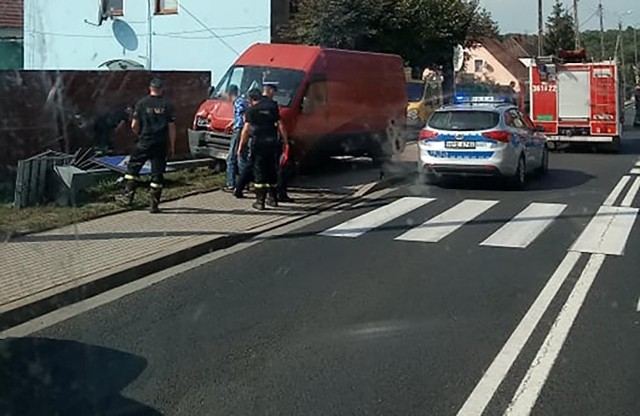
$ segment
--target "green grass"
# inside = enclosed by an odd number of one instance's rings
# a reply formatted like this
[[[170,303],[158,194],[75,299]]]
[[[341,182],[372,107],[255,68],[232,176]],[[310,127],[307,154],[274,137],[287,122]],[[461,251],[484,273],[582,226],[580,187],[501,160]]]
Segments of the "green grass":
[[[148,192],[143,188],[138,190],[133,207],[125,208],[115,203],[114,198],[122,189],[122,185],[116,184],[114,180],[105,180],[86,190],[88,202],[80,206],[74,207],[60,207],[53,205],[43,205],[16,210],[8,203],[0,204],[0,239],[3,241],[17,234],[30,233],[72,224],[88,220],[109,214],[125,211],[129,209],[140,209],[149,206]],[[224,185],[225,179],[224,174],[214,174],[207,168],[198,168],[190,170],[184,170],[169,173],[165,175],[165,187],[162,199],[164,200],[180,198],[191,194],[218,189]]]

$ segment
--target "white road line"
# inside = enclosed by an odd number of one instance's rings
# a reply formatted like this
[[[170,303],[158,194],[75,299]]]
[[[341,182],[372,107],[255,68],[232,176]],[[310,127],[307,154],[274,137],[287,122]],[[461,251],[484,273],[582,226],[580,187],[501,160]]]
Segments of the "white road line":
[[[640,175],[640,168],[635,168],[630,171],[630,174],[635,175]]]
[[[493,396],[527,342],[557,293],[582,255],[576,252],[569,252],[558,267],[507,341],[504,345],[458,413],[457,416],[481,416]]]
[[[630,176],[623,176],[602,205],[609,206],[613,206],[619,196],[622,192],[624,188],[631,178]]]
[[[596,253],[603,254],[621,256],[624,252],[627,240],[632,229],[639,209],[626,207],[602,206],[578,238],[570,250],[573,251],[596,254]]]
[[[636,177],[627,194],[623,200],[621,204],[621,206],[626,207],[631,207],[635,198],[638,193],[640,189],[640,177]]]
[[[478,200],[469,199],[461,202],[450,209],[426,222],[419,226],[413,228],[402,235],[396,238],[396,240],[405,241],[428,242],[438,242],[455,231],[463,225],[477,217],[499,202],[498,201]]]
[[[639,298],[637,303],[636,312],[640,312],[640,298]]]
[[[541,391],[570,331],[592,285],[607,256],[600,254],[593,254],[587,264],[551,329],[528,370],[504,416],[526,416],[530,414],[538,398]]]
[[[324,236],[354,238],[358,237],[373,229],[374,229],[403,215],[435,200],[431,198],[406,197],[396,201],[338,225],[319,234]]]
[[[566,207],[564,204],[540,203],[532,203],[515,217],[480,244],[486,246],[513,248],[526,248],[563,212]]]

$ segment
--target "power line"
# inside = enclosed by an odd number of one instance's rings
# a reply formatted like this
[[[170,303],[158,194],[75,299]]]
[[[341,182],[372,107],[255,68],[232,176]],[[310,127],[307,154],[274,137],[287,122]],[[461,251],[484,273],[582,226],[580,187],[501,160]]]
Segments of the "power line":
[[[195,15],[182,5],[182,10],[186,12],[194,20],[209,32],[216,38],[224,45],[229,49],[235,53],[236,55],[240,55],[240,52],[238,51],[232,46],[222,38],[213,30],[210,28],[204,23]]]
[[[195,33],[201,33],[206,32],[210,30],[224,31],[229,30],[251,30],[255,29],[256,30],[260,29],[262,30],[271,28],[268,26],[262,25],[260,26],[244,26],[222,27],[208,27],[204,29],[200,29],[184,31],[172,32],[166,32],[162,34],[165,35],[188,34]]]
[[[24,33],[61,37],[76,38],[99,39],[112,39],[114,35],[98,35],[84,34],[62,33],[39,31],[31,30]],[[153,36],[171,37],[185,39],[212,39],[214,36],[199,37],[179,36],[183,34],[200,33],[206,31],[204,30],[196,32],[192,31],[166,32],[162,33],[153,32]],[[258,28],[257,25],[255,29],[236,33],[221,35],[216,36],[219,38],[229,38],[243,36],[243,35],[255,33],[267,30],[265,27]],[[149,33],[136,34],[139,37],[145,37],[149,35]]]
[[[588,23],[595,17],[599,14],[599,12],[596,8],[584,21],[580,22],[580,27],[583,27]]]
[[[185,36],[170,34],[162,34],[154,33],[155,37],[156,36],[179,39],[204,40],[213,38],[213,36]],[[223,35],[219,36],[219,38],[229,38],[242,36],[250,34],[262,32],[267,29],[256,29],[249,31],[241,32],[233,34]]]

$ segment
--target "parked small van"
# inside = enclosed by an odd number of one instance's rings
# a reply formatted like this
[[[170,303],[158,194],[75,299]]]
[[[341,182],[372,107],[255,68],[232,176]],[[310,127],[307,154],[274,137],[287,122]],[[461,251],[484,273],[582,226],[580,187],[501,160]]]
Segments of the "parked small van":
[[[238,85],[241,95],[253,88],[261,88],[263,80],[276,81],[280,84],[275,99],[279,104],[283,122],[291,138],[294,161],[315,165],[321,158],[338,155],[367,156],[380,160],[386,159],[403,150],[407,99],[403,62],[400,56],[285,44],[255,44],[242,54],[221,80],[196,113],[192,127],[189,131],[189,143],[192,156],[225,159],[229,150],[231,132],[226,130],[233,115],[233,104],[225,98],[229,86]]]
[[[407,131],[410,139],[417,139],[420,131],[426,126],[427,121],[433,112],[441,107],[443,103],[442,83],[437,80],[429,80],[427,81],[410,79],[406,81],[406,86],[408,99],[407,112]]]

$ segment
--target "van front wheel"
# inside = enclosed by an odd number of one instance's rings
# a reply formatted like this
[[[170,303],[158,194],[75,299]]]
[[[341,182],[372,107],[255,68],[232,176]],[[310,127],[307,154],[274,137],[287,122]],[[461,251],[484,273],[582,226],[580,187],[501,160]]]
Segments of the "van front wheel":
[[[374,164],[378,165],[387,163],[391,161],[393,154],[393,150],[392,145],[386,133],[373,133],[370,140],[371,140],[369,156],[372,158]]]

